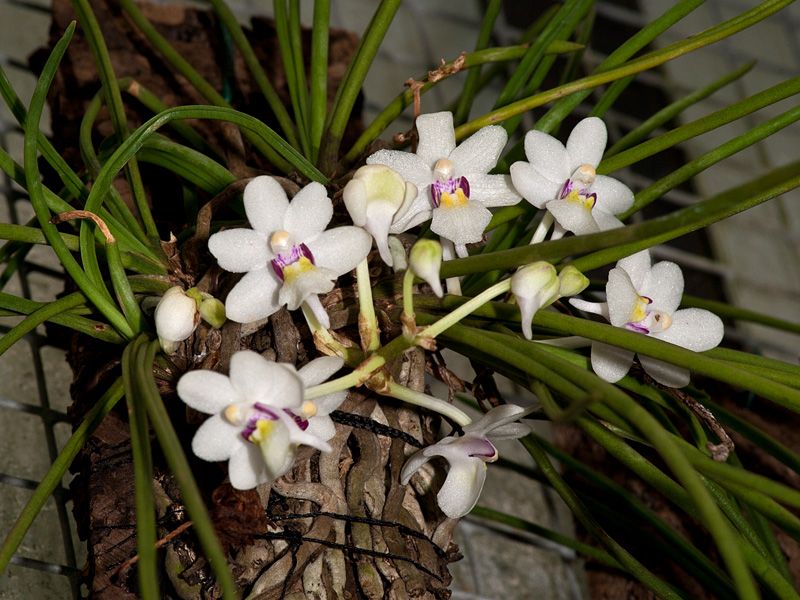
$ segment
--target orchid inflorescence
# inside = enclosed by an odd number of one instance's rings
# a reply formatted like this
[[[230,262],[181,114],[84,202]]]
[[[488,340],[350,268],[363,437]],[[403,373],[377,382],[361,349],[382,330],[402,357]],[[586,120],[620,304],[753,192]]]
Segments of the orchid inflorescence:
[[[245,324],[268,318],[283,306],[293,311],[302,306],[321,349],[347,358],[353,373],[328,381],[346,362],[338,357],[316,358],[301,368],[273,362],[247,349],[233,355],[228,376],[205,370],[187,372],[178,383],[178,394],[192,409],[212,415],[196,432],[192,445],[195,455],[207,461],[227,461],[231,485],[245,489],[272,482],[289,471],[301,444],[325,452],[336,431],[329,415],[344,402],[347,388],[366,383],[393,355],[381,354],[366,262],[372,239],[383,262],[397,270],[407,267],[403,289],[403,330],[407,348],[416,344],[429,349],[436,335],[497,295],[510,292],[519,308],[522,334],[532,340],[534,314],[564,297],[578,295],[590,281],[571,264],[558,269],[544,260],[520,267],[512,277],[497,284],[427,329],[415,326],[412,290],[415,276],[427,283],[438,297],[443,294],[439,273],[442,260],[468,256],[468,245],[481,242],[492,216],[490,208],[513,205],[524,199],[545,212],[530,243],[543,242],[552,224],[551,239],[622,227],[617,216],[632,206],[633,194],[622,182],[596,173],[606,145],[606,127],[594,116],[577,123],[565,146],[547,134],[533,130],[524,137],[526,160],[512,164],[509,175],[492,173],[508,138],[503,127],[487,126],[456,146],[452,114],[443,112],[417,117],[417,151],[381,150],[369,156],[343,189],[342,200],[354,224],[328,228],[334,207],[323,185],[311,182],[289,199],[278,180],[265,176],[255,177],[244,190],[244,209],[251,228],[224,229],[210,237],[208,247],[222,269],[244,275],[229,293],[224,307],[228,319]],[[678,309],[684,285],[680,269],[672,263],[651,264],[647,250],[620,260],[609,276],[604,304],[572,298],[574,307],[603,316],[615,326],[695,350],[711,349],[722,340],[722,322],[707,310]],[[478,500],[485,479],[486,463],[498,459],[493,440],[525,436],[530,428],[518,421],[530,411],[511,404],[499,405],[474,422],[456,407],[385,380],[378,391],[444,414],[456,425],[452,433],[410,456],[400,476],[404,484],[433,457],[445,457],[451,468],[436,498],[446,516],[457,519],[470,511]],[[359,322],[363,352],[356,359],[329,333],[330,319],[319,297],[332,290],[338,278],[356,268],[361,308]],[[172,349],[195,330],[201,298],[174,287],[165,295],[156,312],[156,326],[163,343]],[[596,341],[590,351],[594,373],[611,383],[623,378],[633,362],[634,352]],[[678,388],[688,383],[688,370],[642,355],[641,365],[656,381]],[[407,256],[395,236],[427,222],[440,240],[420,239]]]

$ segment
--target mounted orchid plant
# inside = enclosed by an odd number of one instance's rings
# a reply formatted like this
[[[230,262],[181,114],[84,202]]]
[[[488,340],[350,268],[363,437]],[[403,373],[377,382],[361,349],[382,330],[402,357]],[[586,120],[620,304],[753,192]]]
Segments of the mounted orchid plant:
[[[275,2],[280,46],[291,106],[283,106],[239,25],[220,1],[211,2],[265,96],[278,131],[213,95],[130,1],[121,5],[148,40],[211,104],[168,108],[152,104],[153,118],[137,127],[127,126],[116,76],[103,59],[108,53],[88,1],[74,0],[79,21],[97,54],[103,101],[119,129],[85,182],[38,131],[46,96],[76,28],[70,27],[53,49],[26,112],[2,74],[0,90],[25,131],[24,166],[0,153],[0,168],[26,188],[38,218],[28,225],[0,224],[6,273],[10,274],[33,243],[51,246],[77,291],[45,304],[0,294],[2,315],[24,317],[0,341],[2,352],[45,321],[122,350],[118,378],[86,416],[9,534],[0,554],[0,568],[7,568],[29,525],[103,416],[125,396],[139,491],[154,478],[151,430],[185,501],[199,545],[214,573],[216,597],[234,598],[251,588],[233,577],[193,473],[217,467],[217,485],[256,491],[262,500],[324,469],[344,469],[350,433],[359,429],[404,442],[401,461],[371,475],[403,487],[403,505],[430,499],[438,518],[460,519],[471,512],[515,526],[523,522],[511,515],[478,509],[489,463],[499,462],[498,440],[521,440],[542,478],[560,494],[592,539],[591,554],[666,598],[683,598],[670,581],[604,530],[593,497],[630,497],[601,475],[580,494],[552,467],[552,457],[577,470],[580,461],[563,455],[532,428],[533,421],[570,422],[691,519],[717,546],[712,558],[642,505],[619,517],[631,531],[659,532],[656,553],[724,597],[798,597],[773,529],[798,541],[800,492],[782,482],[741,466],[730,430],[798,473],[799,455],[718,403],[703,388],[716,379],[792,411],[800,412],[800,366],[724,347],[723,319],[756,322],[797,333],[800,326],[730,305],[685,296],[681,267],[660,257],[658,245],[757,205],[800,185],[798,170],[784,169],[656,219],[638,219],[643,208],[700,171],[798,120],[800,111],[789,110],[640,190],[623,168],[800,91],[795,79],[711,116],[704,125],[670,127],[687,103],[660,113],[609,148],[604,115],[638,73],[744,30],[788,3],[771,0],[683,41],[645,53],[648,44],[700,4],[679,1],[585,76],[561,75],[563,84],[547,90],[544,77],[567,57],[579,57],[593,20],[592,1],[570,0],[544,14],[520,46],[487,48],[501,2],[491,0],[478,46],[410,85],[343,149],[344,134],[367,71],[400,1],[382,0],[332,103],[327,105],[328,1],[316,2],[306,76],[297,3]],[[193,203],[182,222],[166,232],[140,181],[138,153],[184,119],[223,120],[239,128],[246,149],[260,159],[242,171],[178,136],[171,163]],[[153,497],[147,490],[136,495],[139,592],[144,599],[160,598]],[[464,382],[439,364],[444,348],[464,355],[491,379],[504,375],[527,392],[507,399],[482,376]],[[480,70],[487,63],[513,66],[491,113],[469,118],[478,88],[505,69]],[[424,91],[461,71],[469,71],[453,111],[430,111]],[[381,137],[412,103],[411,130],[382,143]],[[206,362],[212,339],[236,339],[226,360]],[[280,354],[280,322],[297,332],[292,352]],[[364,499],[352,517],[380,519],[380,507]],[[40,155],[60,177],[59,187],[41,179]],[[401,407],[417,421],[388,419],[382,407]],[[133,203],[125,204],[113,182],[126,175]],[[431,371],[450,388],[443,398],[430,393]],[[559,534],[552,541],[583,551],[587,545]],[[745,74],[744,70],[711,85],[707,94]],[[422,357],[416,380],[409,373],[413,356]],[[83,155],[98,157],[90,137]],[[272,340],[269,351],[255,344],[263,337]]]

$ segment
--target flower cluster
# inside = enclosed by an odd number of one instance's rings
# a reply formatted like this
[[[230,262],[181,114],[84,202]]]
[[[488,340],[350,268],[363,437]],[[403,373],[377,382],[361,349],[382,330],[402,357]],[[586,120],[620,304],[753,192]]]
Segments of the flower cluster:
[[[342,200],[355,226],[328,228],[334,208],[323,185],[310,183],[289,200],[277,179],[256,176],[244,189],[244,208],[251,228],[226,229],[209,238],[209,250],[223,269],[244,275],[229,293],[224,311],[231,320],[246,323],[264,319],[285,305],[292,311],[303,305],[317,318],[312,327],[329,327],[329,318],[318,296],[331,291],[337,278],[357,267],[359,302],[370,297],[366,258],[373,240],[384,263],[397,269],[408,267],[403,289],[403,317],[412,321],[407,340],[419,344],[413,317],[413,276],[426,280],[438,297],[443,295],[439,273],[442,260],[467,256],[467,244],[480,242],[491,219],[490,208],[513,205],[523,199],[546,211],[532,242],[542,241],[553,224],[552,240],[569,232],[583,234],[622,226],[617,216],[632,206],[633,193],[619,181],[597,173],[607,139],[605,124],[595,117],[582,120],[574,129],[565,144],[537,130],[527,133],[524,144],[527,160],[513,163],[510,175],[491,174],[508,139],[503,127],[487,126],[457,146],[450,112],[422,115],[417,119],[418,145],[415,153],[383,149],[370,156],[342,190]],[[326,453],[335,429],[329,414],[344,401],[346,390],[356,379],[343,378],[316,388],[343,366],[341,358],[316,358],[297,371],[292,365],[271,362],[247,349],[233,355],[228,376],[205,370],[187,372],[178,382],[178,394],[191,408],[211,415],[198,430],[191,445],[195,454],[206,461],[227,461],[231,485],[242,490],[273,481],[290,470],[299,446],[306,445]],[[575,307],[603,315],[613,325],[699,351],[717,346],[722,336],[722,321],[707,311],[695,309],[678,310],[684,283],[679,267],[667,261],[651,265],[649,253],[643,252],[620,261],[609,275],[605,304],[571,299]],[[487,463],[497,460],[496,440],[517,438],[529,433],[529,426],[519,422],[529,412],[516,405],[499,405],[476,421],[443,401],[406,389],[394,396],[452,417],[462,428],[409,456],[400,476],[404,485],[431,459],[442,456],[450,466],[436,499],[446,516],[457,519],[473,509],[484,485]],[[510,279],[484,291],[512,292],[520,311],[522,333],[531,340],[534,314],[562,297],[577,295],[587,287],[588,279],[571,265],[558,270],[552,264],[541,261],[521,267]],[[192,334],[206,299],[193,290],[172,289],[164,295],[154,315],[162,343],[170,346]],[[604,379],[614,382],[626,375],[635,354],[597,341],[592,345],[591,366]],[[641,365],[661,384],[678,387],[688,384],[688,371],[642,355]],[[420,239],[407,256],[397,235],[427,221],[442,241]],[[375,343],[362,345],[366,356],[379,345],[376,323],[371,324],[362,303],[358,332]],[[206,312],[219,313],[219,307],[208,305]],[[330,336],[325,343],[338,344]]]

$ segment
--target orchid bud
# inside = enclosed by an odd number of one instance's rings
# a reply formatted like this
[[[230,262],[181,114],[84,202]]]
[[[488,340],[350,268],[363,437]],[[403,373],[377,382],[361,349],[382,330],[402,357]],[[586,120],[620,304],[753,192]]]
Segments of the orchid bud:
[[[373,236],[381,257],[387,265],[393,266],[393,258],[388,245],[388,235],[395,216],[404,211],[417,196],[416,186],[407,182],[394,170],[383,165],[366,165],[358,169],[343,190],[343,201],[355,225],[362,227]]]
[[[568,265],[562,269],[558,276],[559,282],[559,297],[567,297],[576,295],[583,291],[589,284],[589,279],[584,275],[574,266]]]
[[[200,304],[199,311],[202,318],[213,328],[218,329],[222,327],[226,321],[225,305],[221,301],[207,294],[203,294],[203,299]]]
[[[154,315],[156,331],[163,349],[166,353],[171,354],[177,350],[178,343],[189,337],[194,331],[199,321],[198,307],[195,299],[189,295],[179,286],[174,286],[166,291],[156,306]]]
[[[414,244],[409,254],[409,266],[414,274],[428,283],[431,287],[436,295],[441,298],[443,296],[443,292],[439,275],[442,262],[442,257],[443,253],[441,244],[437,241],[429,239],[421,239]]]
[[[520,308],[522,329],[526,339],[532,339],[532,321],[535,314],[539,309],[547,306],[556,300],[559,294],[559,279],[555,267],[549,263],[541,261],[520,268],[511,278],[511,290],[515,297]]]
[[[395,273],[406,270],[408,267],[407,257],[405,248],[401,240],[396,236],[389,236],[388,240],[388,244],[392,259],[393,262],[392,267]]]

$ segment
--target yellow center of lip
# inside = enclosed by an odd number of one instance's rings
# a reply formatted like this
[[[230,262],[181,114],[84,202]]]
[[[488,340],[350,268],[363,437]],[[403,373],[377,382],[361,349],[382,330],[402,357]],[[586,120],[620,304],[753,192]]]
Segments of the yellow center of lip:
[[[285,283],[290,283],[302,274],[314,270],[315,266],[309,259],[303,256],[293,263],[283,268],[283,277]]]
[[[447,192],[443,192],[440,198],[440,207],[453,208],[468,205],[469,200],[461,188],[457,188],[453,194]]]
[[[274,429],[276,421],[261,419],[257,421],[255,429],[250,436],[248,441],[259,443],[265,440]]]
[[[565,200],[577,203],[590,212],[593,208],[595,203],[593,196],[588,196],[582,195],[578,190],[574,190],[565,197]]]
[[[647,307],[650,303],[650,300],[644,297],[639,296],[629,318],[629,322],[634,323],[639,323],[647,317]]]

